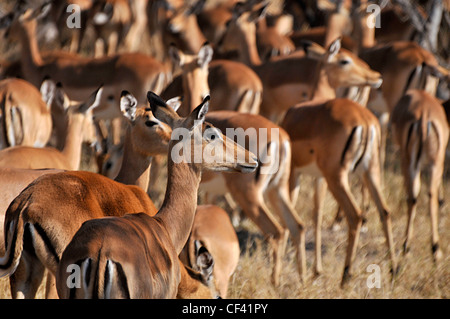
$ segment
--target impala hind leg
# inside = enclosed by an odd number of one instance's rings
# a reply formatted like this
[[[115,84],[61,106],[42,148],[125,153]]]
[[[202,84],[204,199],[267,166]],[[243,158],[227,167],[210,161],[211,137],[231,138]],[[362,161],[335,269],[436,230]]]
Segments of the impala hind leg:
[[[431,222],[432,240],[432,250],[434,261],[438,262],[442,259],[443,255],[439,245],[438,219],[439,211],[439,188],[441,181],[443,173],[443,163],[435,163],[431,168],[431,175],[429,189],[429,210]]]
[[[289,191],[286,182],[286,187],[277,187],[278,185],[268,190],[269,200],[272,207],[283,222],[284,226],[289,229],[289,233],[296,250],[297,268],[301,282],[305,282],[306,276],[306,259],[305,228],[303,223],[295,213],[295,211],[289,199]],[[288,240],[284,240],[285,244]],[[285,251],[284,247],[283,251]]]
[[[13,299],[35,299],[37,291],[42,282],[43,277],[45,272],[45,267],[39,260],[36,256],[33,256],[23,251],[19,264],[16,270],[10,277],[10,283],[11,295]]]
[[[321,232],[323,216],[323,203],[325,195],[326,195],[327,185],[324,178],[318,178],[315,182],[314,208],[315,237],[315,275],[318,276],[323,273],[322,259],[321,242],[322,244],[321,237]]]
[[[364,181],[374,201],[380,216],[380,220],[383,226],[383,230],[386,240],[386,244],[390,255],[391,263],[391,272],[394,276],[398,270],[396,258],[395,249],[393,238],[392,227],[391,214],[388,209],[381,195],[381,191],[379,170],[378,162],[372,169],[364,174]]]
[[[352,267],[356,254],[362,222],[362,218],[361,213],[357,206],[353,196],[352,196],[348,182],[348,175],[342,172],[339,176],[331,175],[327,178],[328,187],[335,198],[344,211],[348,224],[348,243],[344,270],[341,283],[341,287],[344,287],[350,279],[352,274]]]
[[[247,218],[248,218],[254,222],[265,236],[269,236],[271,245],[273,260],[272,282],[275,286],[279,285],[281,270],[281,265],[284,254],[285,240],[286,236],[285,235],[286,230],[282,228],[278,221],[274,217],[264,203],[262,195],[252,191],[251,189],[244,190],[237,187],[228,187],[230,190],[233,197],[242,209]]]
[[[402,166],[403,168],[404,182],[407,194],[407,208],[408,218],[405,239],[403,246],[403,250],[404,254],[408,253],[410,246],[410,242],[413,236],[413,227],[414,221],[416,214],[417,204],[417,200],[420,190],[420,171],[414,168],[410,162],[407,156],[404,156],[402,160],[403,161]]]

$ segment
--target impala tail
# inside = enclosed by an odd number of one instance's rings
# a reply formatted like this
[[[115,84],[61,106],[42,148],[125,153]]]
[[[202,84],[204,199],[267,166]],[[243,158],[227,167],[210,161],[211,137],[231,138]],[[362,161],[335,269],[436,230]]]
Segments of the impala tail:
[[[12,220],[5,219],[4,230],[4,236],[5,252],[4,256],[0,257],[0,277],[8,276],[14,273],[19,263],[20,259],[23,249],[23,242],[24,226],[22,218],[23,213],[26,209],[26,206]],[[7,217],[10,210],[13,204],[11,204],[7,212]],[[28,223],[26,227],[29,227]]]
[[[126,276],[120,263],[117,263],[99,254],[99,260],[94,260],[89,257],[82,259],[75,264],[71,264],[59,271],[66,270],[65,274],[60,274],[65,279],[63,283],[67,286],[61,288],[60,286],[58,293],[61,298],[78,299],[129,299],[130,297]]]
[[[14,106],[11,95],[6,98],[6,94],[0,103],[0,108],[4,116],[3,116],[1,120],[3,128],[4,142],[3,148],[19,145],[21,144],[24,138],[23,129],[23,125],[22,114],[20,108]]]
[[[367,167],[367,161],[371,158],[373,146],[377,137],[376,127],[372,126],[367,127],[361,126],[355,126],[352,130],[347,141],[341,156],[341,165],[345,165],[346,161],[350,160],[350,170],[354,172],[361,166]]]

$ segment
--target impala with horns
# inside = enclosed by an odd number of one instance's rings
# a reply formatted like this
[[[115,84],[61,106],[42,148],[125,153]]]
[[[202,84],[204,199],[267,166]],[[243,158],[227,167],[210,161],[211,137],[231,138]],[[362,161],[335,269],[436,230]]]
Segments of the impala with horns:
[[[62,298],[175,298],[180,282],[180,267],[178,257],[187,241],[193,224],[197,201],[197,193],[203,169],[225,171],[253,172],[258,165],[254,155],[228,139],[208,123],[204,123],[208,107],[209,96],[186,118],[181,118],[156,94],[149,92],[148,97],[154,116],[169,125],[175,133],[181,131],[184,135],[173,136],[169,144],[168,169],[168,180],[165,198],[162,206],[156,215],[152,217],[142,213],[136,214],[128,214],[122,217],[101,218],[88,221],[83,224],[63,253],[57,276],[58,295]],[[67,287],[68,267],[77,263],[84,270],[80,272],[81,288]],[[201,148],[201,159],[195,158],[196,152],[180,152],[176,162],[173,158],[173,149],[180,149],[180,143],[183,150],[186,145],[192,149]],[[207,151],[211,147],[224,150],[221,156],[213,155]],[[134,250],[123,250],[131,244]],[[238,161],[240,157],[246,161]],[[197,133],[202,134],[199,139]]]

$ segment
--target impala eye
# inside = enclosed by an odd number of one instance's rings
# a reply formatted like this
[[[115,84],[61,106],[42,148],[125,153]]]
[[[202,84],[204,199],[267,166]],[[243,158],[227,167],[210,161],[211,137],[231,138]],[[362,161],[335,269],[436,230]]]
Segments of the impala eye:
[[[148,120],[148,121],[145,122],[145,124],[147,127],[151,127],[156,125],[159,124],[153,121]]]
[[[339,61],[340,65],[345,65],[350,64],[351,61],[349,60],[341,60]]]

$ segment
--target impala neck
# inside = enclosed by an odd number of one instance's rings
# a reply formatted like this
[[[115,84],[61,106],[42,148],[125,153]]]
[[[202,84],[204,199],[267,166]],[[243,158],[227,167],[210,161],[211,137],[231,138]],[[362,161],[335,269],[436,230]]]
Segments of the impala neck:
[[[36,30],[36,23],[34,20],[29,22],[25,23],[21,26],[20,35],[21,47],[22,45],[21,54],[21,58],[22,68],[27,78],[32,79],[34,83],[39,83],[43,79],[38,78],[39,74],[38,71],[38,67],[42,65],[43,61],[40,54],[38,45],[37,41],[35,37]]]
[[[83,139],[82,129],[84,121],[84,115],[80,114],[73,114],[70,118],[64,147],[62,153],[67,160],[72,170],[78,170],[79,168],[82,149],[82,145]]]
[[[188,239],[192,227],[197,206],[197,195],[201,177],[201,169],[197,164],[181,162],[182,163],[174,163],[170,157],[171,151],[169,151],[168,170],[168,181],[164,201],[160,209],[155,218],[159,219],[169,232],[173,244],[178,254],[180,254]]]
[[[123,159],[121,167],[115,181],[125,184],[130,185],[135,185],[147,192],[149,183],[152,157],[137,150],[134,144],[132,137],[131,126],[127,128],[127,133],[125,137]]]
[[[312,87],[311,98],[312,99],[332,99],[336,98],[336,94],[334,89],[330,86],[326,72],[321,63],[319,63],[319,67],[318,65],[319,71],[315,74],[316,78]]]
[[[183,97],[186,104],[184,107],[185,110],[188,110],[188,114],[197,106],[203,101],[204,94],[209,93],[208,78],[208,71],[202,70],[201,69],[194,72],[203,72],[203,74],[197,76],[193,71],[182,75]]]
[[[257,48],[256,43],[256,42],[251,41],[253,42],[246,43],[248,42],[243,42],[241,51],[242,61],[245,64],[249,66],[257,66],[262,64]]]

